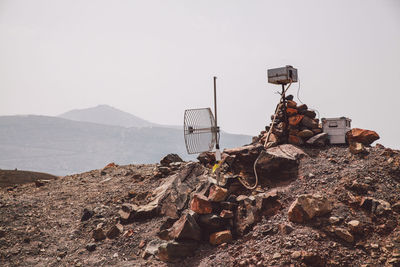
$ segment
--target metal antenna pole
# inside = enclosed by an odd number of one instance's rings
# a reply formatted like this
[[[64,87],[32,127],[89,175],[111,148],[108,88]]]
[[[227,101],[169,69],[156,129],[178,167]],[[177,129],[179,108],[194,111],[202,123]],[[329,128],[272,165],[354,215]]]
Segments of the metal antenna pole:
[[[217,167],[215,171],[216,172],[217,184],[218,185],[220,185],[221,181],[220,180],[220,170],[219,165],[221,160],[221,156],[219,144],[219,130],[217,120],[217,104],[216,85],[216,81],[217,77],[215,76],[213,77],[214,87],[214,102],[215,130],[214,132],[216,141],[216,149],[215,156]]]
[[[216,81],[217,77],[215,76],[213,77],[214,85],[214,108],[215,118],[215,122],[216,126],[218,125],[217,120],[217,100],[216,96],[217,98],[216,93]]]

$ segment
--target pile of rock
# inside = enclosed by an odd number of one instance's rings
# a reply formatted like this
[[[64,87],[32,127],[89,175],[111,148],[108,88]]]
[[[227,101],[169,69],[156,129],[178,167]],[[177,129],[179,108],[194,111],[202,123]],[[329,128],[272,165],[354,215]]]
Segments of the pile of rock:
[[[284,105],[280,105],[276,113],[275,121],[273,127],[272,127],[272,123],[266,127],[266,131],[262,131],[259,136],[253,138],[253,143],[259,142],[264,144],[271,126],[272,130],[268,139],[267,144],[268,147],[284,143],[288,143],[300,146],[307,144],[310,145],[325,145],[327,138],[327,134],[322,132],[322,127],[316,115],[315,111],[308,109],[306,104],[299,105],[293,100],[293,96],[291,95],[286,98]],[[271,115],[271,120],[273,121],[275,115]]]

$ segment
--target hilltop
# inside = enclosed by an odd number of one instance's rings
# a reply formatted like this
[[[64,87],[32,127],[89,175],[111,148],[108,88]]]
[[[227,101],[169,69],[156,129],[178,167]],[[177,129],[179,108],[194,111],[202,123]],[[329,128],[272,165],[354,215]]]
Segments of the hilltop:
[[[1,212],[1,236],[0,241],[2,265],[60,266],[301,266],[400,266],[400,194],[400,152],[378,145],[366,148],[366,154],[354,155],[345,146],[330,146],[297,150],[288,145],[283,151],[290,151],[295,158],[282,160],[277,158],[280,165],[278,172],[261,174],[259,187],[253,191],[246,190],[238,181],[232,170],[227,164],[222,173],[227,180],[226,191],[210,184],[214,176],[208,167],[196,162],[181,162],[177,160],[163,160],[161,164],[118,166],[110,163],[106,168],[60,178],[40,186],[28,184],[2,190],[0,202]],[[252,168],[252,162],[242,161],[249,156],[253,148],[245,147],[235,151],[241,151],[234,160],[240,160],[242,168]],[[229,228],[233,236],[217,236],[217,245],[210,245],[209,233],[221,231]],[[206,211],[211,199],[212,214],[202,214],[201,210]],[[224,215],[218,213],[221,207],[226,210]],[[202,233],[199,240],[195,241],[198,231]],[[200,196],[193,200],[198,194],[206,196],[204,202]],[[225,194],[223,202],[217,199]],[[194,209],[201,214],[194,213],[189,210]]]
[[[95,123],[100,124],[116,126],[125,127],[150,127],[154,126],[156,127],[160,127],[160,125],[145,120],[127,112],[125,112],[108,105],[100,105],[84,109],[75,109],[64,113],[59,115],[58,117],[71,120],[78,121]]]

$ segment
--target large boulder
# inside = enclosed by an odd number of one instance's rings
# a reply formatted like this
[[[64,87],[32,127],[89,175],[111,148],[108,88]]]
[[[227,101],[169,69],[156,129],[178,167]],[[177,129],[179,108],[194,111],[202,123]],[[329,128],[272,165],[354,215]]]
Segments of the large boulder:
[[[279,146],[267,149],[263,151],[258,160],[256,166],[257,173],[260,179],[265,178],[269,180],[284,180],[292,178],[297,177],[297,173],[299,161],[300,158],[306,156],[306,153],[302,150],[293,145],[289,144],[284,144]],[[253,169],[253,163],[250,167]]]
[[[303,223],[310,220],[316,216],[321,216],[326,214],[330,212],[333,207],[331,202],[326,198],[318,194],[306,194],[298,197],[291,205],[288,212],[288,216],[290,221],[298,223]]]
[[[136,220],[148,219],[159,215],[163,215],[177,219],[180,217],[182,211],[188,207],[191,194],[196,191],[199,187],[207,185],[208,180],[205,168],[200,164],[196,163],[189,163],[179,172],[166,178],[162,184],[154,190],[149,203],[141,206],[127,203],[122,205],[121,209],[119,212],[121,223],[130,223]]]
[[[365,145],[369,145],[380,138],[378,134],[374,131],[357,128],[354,128],[345,134],[349,143],[356,142],[361,143]]]

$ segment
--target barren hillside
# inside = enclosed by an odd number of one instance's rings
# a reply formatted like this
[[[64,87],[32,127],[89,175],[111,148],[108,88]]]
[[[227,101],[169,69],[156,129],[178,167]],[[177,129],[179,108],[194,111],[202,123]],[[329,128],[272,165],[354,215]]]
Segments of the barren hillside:
[[[377,145],[366,149],[368,153],[361,156],[350,154],[348,147],[304,148],[305,155],[296,155],[292,163],[277,158],[281,171],[265,173],[260,176],[260,186],[254,191],[246,190],[238,181],[236,171],[227,165],[223,169],[223,175],[228,181],[224,187],[213,186],[208,182],[213,176],[209,168],[198,163],[165,161],[161,164],[116,166],[112,164],[104,169],[61,178],[41,185],[29,184],[1,189],[0,210],[0,257],[2,266],[244,266],[400,266],[400,230],[399,226],[400,198],[400,152]],[[242,160],[242,173],[250,166]]]

